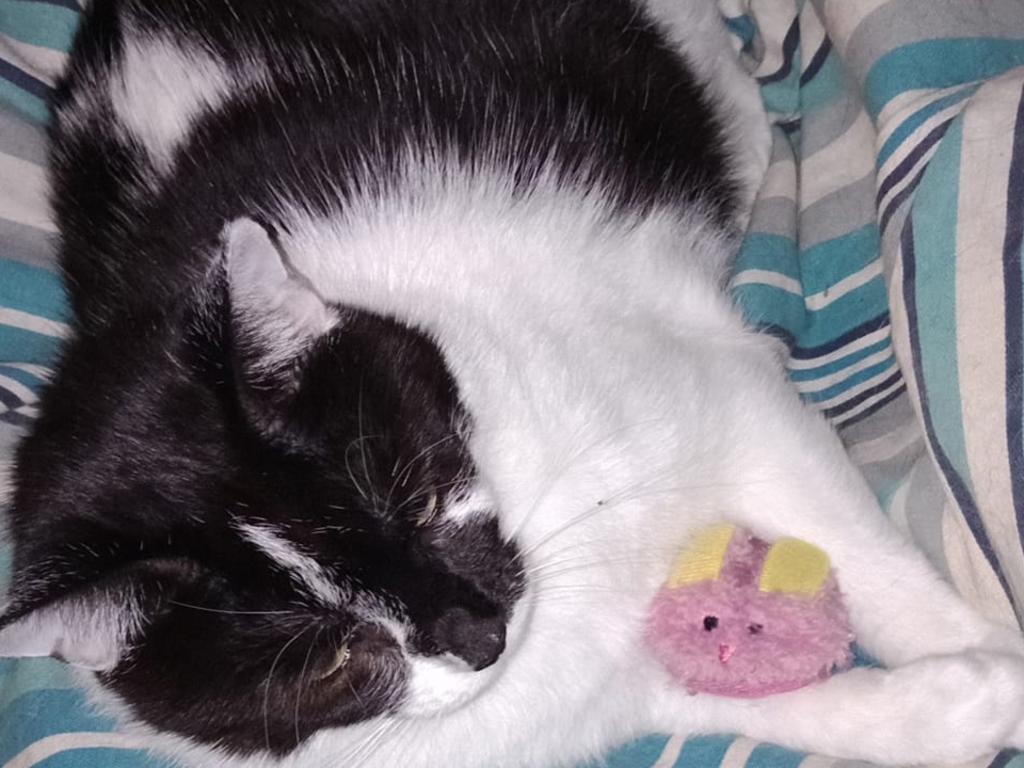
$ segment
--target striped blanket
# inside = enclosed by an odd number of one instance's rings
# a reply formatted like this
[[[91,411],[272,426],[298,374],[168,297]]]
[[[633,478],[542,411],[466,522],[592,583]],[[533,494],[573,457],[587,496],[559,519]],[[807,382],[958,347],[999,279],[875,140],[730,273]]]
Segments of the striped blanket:
[[[790,379],[805,399],[832,421],[893,519],[927,552],[941,572],[982,611],[1011,625],[1024,614],[1024,556],[1015,509],[1024,509],[1024,273],[1024,5],[1014,0],[720,0],[741,56],[758,78],[774,127],[774,153],[731,283],[736,298],[751,320],[788,346]],[[55,271],[44,171],[46,101],[78,21],[75,0],[0,0],[0,504],[8,490],[3,481],[14,444],[35,415],[35,404],[65,328],[63,292]],[[58,662],[0,660],[0,767],[159,768],[130,739],[110,732],[111,723],[88,708]],[[720,735],[694,738],[650,736],[607,756],[611,768],[825,768],[843,763]],[[1005,753],[977,766],[1024,768],[1024,757]],[[0,547],[0,572],[8,554]]]

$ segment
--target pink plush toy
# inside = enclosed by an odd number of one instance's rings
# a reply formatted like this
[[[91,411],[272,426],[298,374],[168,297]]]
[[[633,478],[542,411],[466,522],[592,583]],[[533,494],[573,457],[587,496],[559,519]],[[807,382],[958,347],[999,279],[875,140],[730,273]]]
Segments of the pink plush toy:
[[[676,680],[692,692],[751,698],[784,692],[807,685],[851,664],[853,634],[828,558],[820,549],[797,539],[784,539],[769,544],[734,526],[722,525],[704,530],[677,559],[669,579],[654,599],[645,632],[646,644]]]

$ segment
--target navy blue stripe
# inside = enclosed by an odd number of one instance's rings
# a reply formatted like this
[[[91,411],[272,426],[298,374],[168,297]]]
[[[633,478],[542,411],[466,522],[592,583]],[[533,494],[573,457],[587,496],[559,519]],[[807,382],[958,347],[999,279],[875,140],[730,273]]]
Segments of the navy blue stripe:
[[[1024,387],[1022,383],[1022,366],[1024,362],[1024,332],[1021,327],[1024,322],[1024,296],[1021,252],[1024,245],[1024,93],[1018,105],[1008,183],[1006,225],[1003,248],[1003,281],[1005,288],[1006,406],[1006,433],[1012,497],[1015,510],[1019,541],[1024,527],[1024,448],[1022,444],[1024,424]]]
[[[9,390],[0,385],[0,405],[6,406],[8,408],[13,409],[21,406],[25,404],[24,400]]]
[[[922,368],[916,301],[916,262],[913,235],[913,216],[907,216],[901,234],[901,244],[903,268],[902,292],[906,309],[914,373],[926,436],[940,470],[944,476],[971,532],[997,577],[1007,596],[1016,609],[1015,600],[992,546],[975,503],[963,480],[954,469],[935,433],[928,398],[927,385]]]
[[[799,84],[802,88],[815,76],[824,64],[828,57],[832,49],[830,38],[826,37],[821,45],[814,55],[799,79]]]
[[[996,756],[988,768],[1004,768],[1016,757],[1022,754],[1021,752],[1011,749],[1005,749]]]
[[[879,232],[884,233],[892,217],[900,207],[914,192],[921,181],[928,166],[927,164],[920,169],[911,182],[906,185],[903,189],[892,198],[880,216],[879,225]]]
[[[57,6],[69,9],[80,13],[82,9],[76,0],[15,0],[26,3],[39,3]]]
[[[795,56],[797,51],[800,37],[799,32],[799,19],[795,19],[787,32],[782,44],[783,62],[779,69],[775,72],[758,78],[759,83],[763,85],[783,80],[790,74]]]
[[[3,59],[0,59],[0,77],[10,82],[19,88],[45,100],[49,100],[52,90],[50,86]]]
[[[902,373],[898,370],[878,384],[871,387],[861,392],[848,400],[831,407],[823,410],[822,412],[827,418],[831,418],[842,415],[872,397],[894,386],[898,382],[902,380]]]
[[[839,429],[844,430],[866,419],[876,413],[899,397],[906,393],[907,388],[905,383],[903,383],[889,394],[848,420],[843,422]]]
[[[861,337],[885,327],[889,324],[889,313],[885,312],[846,332],[827,343],[814,347],[798,347],[792,350],[792,358],[805,360],[816,358],[838,349]]]
[[[0,423],[8,423],[20,428],[29,428],[33,422],[33,418],[16,411],[8,411],[4,413],[0,413]]]
[[[882,200],[891,188],[906,176],[923,155],[943,137],[954,118],[950,118],[934,128],[893,170],[885,179],[879,188],[876,197],[876,206],[881,204]]]

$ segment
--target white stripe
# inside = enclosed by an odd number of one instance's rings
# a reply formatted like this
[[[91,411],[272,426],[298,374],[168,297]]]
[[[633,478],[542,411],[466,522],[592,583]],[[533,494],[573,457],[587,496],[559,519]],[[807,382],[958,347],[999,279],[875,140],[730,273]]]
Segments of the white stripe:
[[[892,153],[885,161],[879,170],[879,178],[881,179],[888,175],[906,156],[915,147],[938,125],[962,111],[969,100],[965,99],[939,111],[929,117],[900,142],[900,149]],[[895,115],[891,122],[878,137],[878,148],[881,149],[892,134],[920,109],[939,99],[935,98],[915,105],[904,114]]]
[[[964,117],[957,218],[955,269],[956,349],[948,351],[957,357],[965,449],[972,486],[984,524],[1007,579],[1018,596],[1024,597],[1024,557],[1020,547],[1007,448],[1006,401],[1006,366],[1003,257],[1008,181],[1017,111],[1021,96],[1020,72],[998,79],[979,89]]]
[[[919,89],[904,91],[893,97],[883,108],[877,121],[881,127],[879,139],[879,147],[902,122],[904,114],[908,116],[927,104],[959,90],[970,87],[975,81],[940,89]]]
[[[791,201],[795,200],[797,185],[796,167],[793,159],[781,159],[772,162],[769,166],[762,181],[758,194],[760,200],[764,201],[774,197],[781,197]]]
[[[803,759],[797,768],[833,768],[837,761],[833,759],[819,755],[809,755]]]
[[[686,741],[685,737],[679,734],[674,734],[667,743],[657,761],[650,768],[673,768],[677,760]]]
[[[855,339],[843,346],[818,357],[803,359],[792,359],[788,361],[787,367],[792,370],[805,370],[819,367],[852,354],[866,347],[882,341],[888,337],[891,329],[887,325],[870,333]]]
[[[56,79],[64,69],[67,61],[67,55],[63,52],[22,42],[0,32],[0,57],[11,62],[21,69],[49,85],[53,86]]]
[[[16,412],[26,417],[34,419],[39,417],[40,411],[38,407],[34,405],[27,405],[16,408]]]
[[[879,384],[892,375],[897,369],[897,365],[894,358],[892,364],[886,367],[883,371],[827,400],[815,403],[816,407],[820,409],[826,409],[840,404],[849,400],[853,397]],[[846,418],[845,414],[837,418]]]
[[[6,325],[57,338],[63,338],[69,334],[70,329],[66,324],[14,309],[0,306],[0,325]]]
[[[120,733],[84,732],[71,732],[52,735],[32,743],[21,752],[4,764],[4,768],[28,768],[62,752],[75,749],[90,749],[103,748],[137,750],[146,749],[147,741],[142,738]]]
[[[856,406],[842,414],[831,419],[832,423],[837,427],[839,427],[850,421],[895,392],[905,383],[901,378],[895,382],[889,387],[867,398]],[[891,369],[882,375],[891,375],[893,369]],[[877,383],[874,379],[871,383]],[[848,393],[843,397],[849,397]]]
[[[882,274],[882,263],[880,259],[876,259],[858,272],[848,276],[821,292],[807,296],[805,302],[808,309],[815,310],[822,309],[851,292],[861,287]]]
[[[883,349],[860,360],[850,366],[816,379],[796,382],[797,389],[802,393],[811,393],[821,391],[841,382],[861,371],[893,357],[892,349]]]
[[[730,746],[723,757],[719,768],[744,768],[753,752],[760,744],[760,742],[743,737],[738,737]]]
[[[307,588],[312,595],[329,605],[336,606],[341,605],[343,601],[341,590],[322,565],[308,555],[300,551],[294,543],[286,539],[268,525],[245,523],[237,523],[236,527],[243,537],[261,550],[271,559],[286,570],[293,579]]]
[[[0,153],[0,179],[9,180],[0,195],[0,217],[49,232],[56,232],[56,227],[52,220],[48,199],[48,186],[43,168],[37,165],[7,154]]]
[[[780,289],[800,297],[803,297],[802,286],[797,280],[773,271],[757,269],[748,269],[737,273],[730,282],[731,288],[749,284],[766,285]]]
[[[984,615],[1009,627],[1018,628],[1013,608],[989,563],[959,509],[949,502],[948,497],[943,509],[942,524],[943,548],[951,579],[959,594]]]
[[[843,134],[805,160],[800,173],[801,191],[800,207],[802,211],[832,193],[874,174],[875,168],[875,134],[873,125],[864,110]]]
[[[36,402],[38,398],[32,390],[20,382],[16,380],[0,374],[0,386],[20,398],[22,402],[28,404]]]
[[[48,381],[52,376],[53,371],[50,368],[36,364],[26,363],[2,362],[0,366],[20,370],[28,373],[44,381]]]

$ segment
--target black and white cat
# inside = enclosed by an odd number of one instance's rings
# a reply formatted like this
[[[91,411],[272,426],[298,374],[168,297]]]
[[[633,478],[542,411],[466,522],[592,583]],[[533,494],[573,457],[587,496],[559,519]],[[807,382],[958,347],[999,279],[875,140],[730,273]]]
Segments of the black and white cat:
[[[1018,633],[986,623],[961,602],[889,525],[828,427],[796,400],[770,342],[747,329],[721,288],[730,256],[767,156],[768,132],[753,83],[739,71],[710,0],[92,0],[55,106],[52,167],[63,267],[74,314],[73,331],[35,427],[19,450],[9,528],[16,548],[14,585],[1,625],[0,650],[8,655],[56,655],[80,667],[95,696],[157,748],[193,765],[454,768],[568,765],[645,731],[739,732],[799,748],[886,763],[965,760],[1005,745],[1024,745],[1024,646]],[[640,649],[641,619],[677,548],[695,528],[726,518],[769,538],[793,534],[826,547],[835,562],[861,644],[893,669],[853,671],[802,691],[748,702],[684,694]]]

